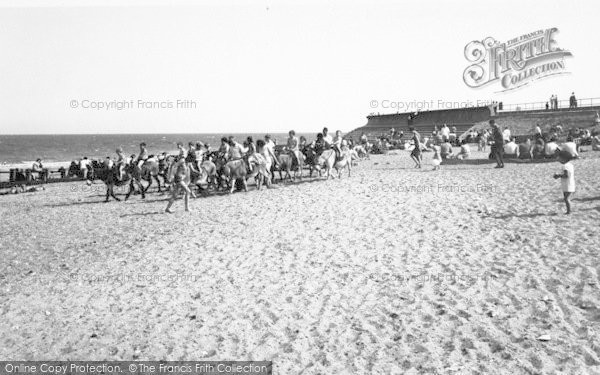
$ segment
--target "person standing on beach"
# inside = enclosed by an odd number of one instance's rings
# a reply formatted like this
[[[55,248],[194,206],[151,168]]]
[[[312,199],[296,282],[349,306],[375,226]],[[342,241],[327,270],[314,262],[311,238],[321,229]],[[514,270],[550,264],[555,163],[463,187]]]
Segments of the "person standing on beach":
[[[264,153],[267,158],[267,163],[270,159],[270,161],[269,165],[272,167],[268,170],[271,171],[273,165],[274,166],[279,166],[279,163],[276,156],[275,155],[275,143],[274,143],[270,134],[266,134],[265,137],[265,151]]]
[[[190,181],[190,172],[186,158],[186,151],[182,143],[178,141],[177,146],[179,150],[179,154],[176,161],[169,171],[168,181],[172,182],[171,189],[171,196],[164,212],[173,213],[171,209],[174,202],[182,189],[184,193],[184,201],[185,211],[189,213],[189,196],[193,194],[189,188],[188,185]]]
[[[449,140],[450,130],[447,125],[448,124],[444,124],[441,129],[441,133],[443,141]]]
[[[433,170],[438,170],[440,169],[440,165],[442,161],[441,154],[441,147],[438,145],[433,145],[434,154],[432,160]]]
[[[245,145],[247,149],[246,155],[248,164],[248,168],[252,173],[254,169],[254,165],[261,165],[265,166],[266,162],[263,158],[262,154],[257,152],[257,147],[254,142],[252,136],[248,136]]]
[[[266,177],[266,181],[267,187],[270,187],[272,178],[271,168],[272,169],[273,160],[277,160],[275,156],[270,149],[266,146],[266,142],[260,139],[256,143],[257,152],[261,155],[264,160],[266,172],[269,174]]]
[[[123,177],[123,173],[125,166],[127,163],[126,157],[124,156],[124,152],[122,148],[120,147],[116,149],[117,159],[115,163],[115,167],[117,172],[117,179],[122,182]]]
[[[488,141],[488,134],[487,130],[485,130],[479,135],[478,150],[479,151],[484,151],[485,153],[487,143]]]
[[[81,159],[79,164],[82,178],[85,179],[87,179],[87,177],[90,167],[91,164],[87,157],[83,157],[83,159]]]
[[[146,148],[146,144],[147,143],[144,142],[140,143],[140,153],[138,156],[136,161],[137,165],[138,168],[142,168],[141,167],[148,158],[148,152]]]
[[[187,154],[185,158],[187,164],[191,171],[195,173],[199,173],[198,161],[196,157],[197,156],[195,147],[193,142],[189,142],[188,145],[188,149]]]
[[[503,132],[500,127],[496,124],[494,118],[488,121],[492,128],[492,135],[494,142],[491,147],[492,154],[493,154],[498,165],[494,168],[504,168],[503,157],[504,140],[504,136]]]
[[[184,159],[180,159],[172,168],[172,171],[170,181],[174,182],[171,186],[171,196],[167,206],[164,212],[170,213],[174,213],[171,209],[174,202],[177,198],[181,189],[184,191],[184,203],[185,211],[189,213],[189,195],[192,193],[187,185],[186,180],[189,175],[189,170],[187,164]]]
[[[563,166],[562,174],[557,173],[552,176],[556,179],[560,178],[564,201],[566,206],[566,214],[571,214],[571,206],[570,197],[575,191],[574,167],[571,162],[572,156],[569,152],[565,151],[560,151],[558,157],[559,162],[564,165]]]
[[[411,155],[411,159],[415,162],[415,168],[421,168],[422,155],[421,150],[421,145],[420,134],[413,128],[415,127],[411,127],[410,130],[412,133],[412,138],[414,143],[414,147],[410,155]]]

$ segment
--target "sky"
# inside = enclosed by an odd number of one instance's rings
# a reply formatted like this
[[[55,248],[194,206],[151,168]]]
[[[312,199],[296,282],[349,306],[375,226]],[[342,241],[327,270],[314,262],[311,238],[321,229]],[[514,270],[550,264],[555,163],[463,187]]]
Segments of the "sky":
[[[600,59],[600,33],[596,32],[600,3],[595,0],[584,0],[569,4],[563,1],[505,1],[492,4],[482,1],[289,1],[285,0],[227,1],[104,1],[92,0],[64,1],[0,0],[0,134],[131,133],[222,133],[267,132],[318,132],[323,126],[346,132],[366,124],[368,114],[404,112],[402,106],[426,102],[449,106],[493,100],[511,103],[546,101],[552,93],[565,100],[573,90],[579,98],[600,97],[596,68]],[[463,82],[463,72],[470,64],[463,55],[467,43],[491,36],[502,42],[536,30],[558,27],[555,39],[559,47],[570,51],[574,56],[565,60],[567,74],[539,80],[517,90],[501,93],[499,84],[473,89]]]

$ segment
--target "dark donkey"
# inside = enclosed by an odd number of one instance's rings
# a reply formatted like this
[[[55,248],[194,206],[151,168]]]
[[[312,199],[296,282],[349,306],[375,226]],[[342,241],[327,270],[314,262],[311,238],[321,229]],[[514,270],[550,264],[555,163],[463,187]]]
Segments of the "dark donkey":
[[[94,177],[103,181],[107,185],[106,201],[109,202],[109,197],[113,197],[116,201],[121,201],[114,193],[114,187],[129,185],[129,190],[124,198],[127,200],[135,190],[137,184],[143,200],[145,197],[145,193],[151,185],[153,177],[157,182],[160,193],[160,180],[158,179],[159,171],[158,163],[154,161],[146,161],[141,168],[134,163],[126,164],[124,168],[121,179],[119,179],[119,171],[116,165],[112,168],[102,167],[94,171]],[[145,189],[141,181],[146,179],[149,183]]]

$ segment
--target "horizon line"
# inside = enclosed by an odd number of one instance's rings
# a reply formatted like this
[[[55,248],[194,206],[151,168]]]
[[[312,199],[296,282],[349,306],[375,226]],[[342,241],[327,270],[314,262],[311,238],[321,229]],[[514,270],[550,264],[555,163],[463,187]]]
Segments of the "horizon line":
[[[0,137],[3,136],[12,136],[45,135],[54,135],[58,136],[65,135],[179,135],[202,134],[221,134],[225,135],[230,134],[254,134],[258,133],[271,134],[286,134],[290,131],[274,131],[270,132],[260,131],[245,131],[243,132],[237,131],[235,132],[168,132],[160,133],[156,132],[152,133],[139,133],[135,132],[131,133],[0,133]],[[299,130],[295,130],[296,133],[312,133],[316,131]],[[350,131],[345,131],[346,134],[353,130],[348,130]],[[319,132],[317,130],[315,134]]]

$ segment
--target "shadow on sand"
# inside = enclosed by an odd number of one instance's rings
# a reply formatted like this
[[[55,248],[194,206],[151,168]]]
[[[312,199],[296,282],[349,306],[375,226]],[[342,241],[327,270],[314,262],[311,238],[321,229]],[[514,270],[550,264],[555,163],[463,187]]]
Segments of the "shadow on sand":
[[[589,202],[593,201],[600,200],[600,196],[596,197],[589,197],[573,198],[573,201],[585,202]]]
[[[524,214],[508,214],[486,215],[482,216],[483,219],[495,219],[504,220],[512,218],[519,218],[528,219],[540,217],[568,217],[562,209],[560,212],[539,212]],[[572,214],[576,214],[577,212],[594,211],[600,211],[600,206],[596,207],[579,208],[573,205],[572,210]],[[600,196],[595,198],[589,200],[600,200]],[[581,201],[586,201],[584,197]]]
[[[130,197],[126,202],[124,199],[124,195],[119,197],[122,201],[117,201],[112,198],[108,201],[105,201],[105,195],[93,195],[85,198],[101,197],[101,200],[85,201],[69,202],[65,203],[49,204],[44,205],[44,207],[63,207],[76,206],[98,204],[105,204],[114,203],[121,204],[125,203],[130,204],[138,204],[140,203],[145,204],[163,201],[167,201],[169,197],[159,197],[159,199],[141,199],[138,195]]]
[[[527,219],[532,218],[548,216],[548,217],[557,216],[560,214],[556,212],[534,212],[536,213],[518,214],[506,214],[488,215],[484,215],[483,218],[487,218],[498,219],[503,220],[513,218],[523,218]]]
[[[141,216],[145,217],[146,216],[158,215],[167,214],[163,211],[155,211],[153,212],[134,213],[128,214],[124,214],[119,216],[120,218],[131,217]]]

